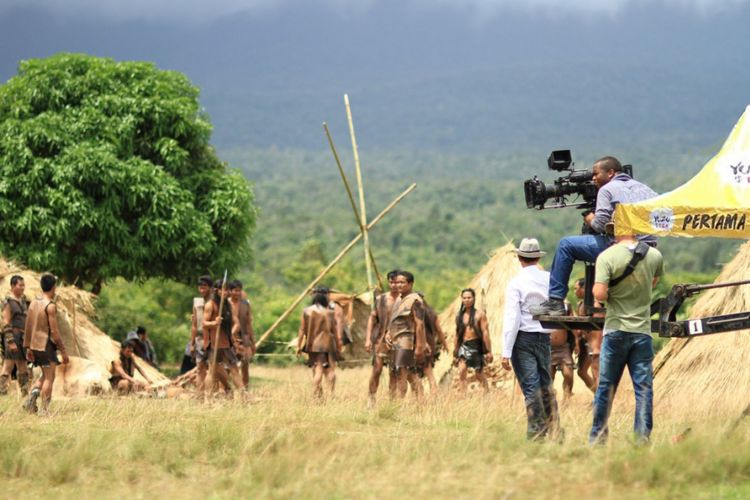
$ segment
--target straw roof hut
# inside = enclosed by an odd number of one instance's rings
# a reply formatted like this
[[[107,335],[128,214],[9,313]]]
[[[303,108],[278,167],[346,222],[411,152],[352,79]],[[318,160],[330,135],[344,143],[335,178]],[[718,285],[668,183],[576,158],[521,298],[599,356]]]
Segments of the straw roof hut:
[[[55,396],[63,395],[71,396],[110,391],[109,376],[110,363],[119,356],[120,344],[98,329],[89,318],[95,314],[93,295],[83,290],[69,286],[58,286],[56,302],[58,312],[57,319],[61,336],[72,361],[67,365],[59,365],[57,369],[55,389]],[[26,285],[25,294],[29,300],[41,295],[40,280],[41,275],[26,269],[6,260],[0,259],[0,299],[10,295],[10,277],[17,274],[23,277]],[[140,358],[136,360],[156,385],[167,385],[170,380]],[[136,378],[141,378],[140,374],[136,371]]]
[[[750,396],[744,388],[750,386],[750,370],[744,369],[750,358],[750,330],[739,331],[684,339],[672,339],[658,354],[654,362],[655,380],[655,410],[659,413],[687,415],[692,419],[701,419],[712,416],[738,415],[750,402]],[[711,289],[703,292],[689,312],[689,317],[695,318],[750,311],[750,286]],[[750,279],[750,241],[740,248],[734,259],[725,266],[715,282],[730,282]]]
[[[514,251],[515,246],[511,242],[495,250],[489,260],[468,284],[466,288],[473,288],[476,293],[476,302],[477,308],[486,311],[493,351],[496,354],[501,352],[503,344],[502,332],[505,303],[505,292],[509,282],[520,270],[520,265]],[[456,332],[455,323],[455,317],[461,307],[461,300],[457,291],[455,300],[439,315],[439,321],[448,341],[451,352]],[[499,387],[508,382],[512,383],[512,374],[501,369],[499,358],[493,364],[485,369],[492,385]],[[452,364],[452,356],[443,353],[435,368],[435,373],[438,380],[445,381],[449,378]]]

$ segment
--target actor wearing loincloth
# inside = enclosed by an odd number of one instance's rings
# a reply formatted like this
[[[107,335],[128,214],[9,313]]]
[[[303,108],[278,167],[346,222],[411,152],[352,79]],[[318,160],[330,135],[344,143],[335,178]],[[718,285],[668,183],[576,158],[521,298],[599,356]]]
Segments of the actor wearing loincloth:
[[[56,290],[56,278],[50,274],[43,274],[40,280],[43,295],[32,301],[28,310],[23,342],[27,360],[31,362],[42,370],[42,375],[34,385],[24,406],[27,411],[34,413],[38,412],[37,403],[38,396],[42,395],[42,412],[47,414],[52,393],[56,368],[59,363],[57,355],[58,350],[62,357],[62,363],[67,364],[69,359],[58,328],[54,298]]]
[[[461,291],[461,298],[462,304],[456,318],[456,334],[454,348],[454,359],[458,366],[459,376],[459,388],[463,394],[466,390],[468,368],[472,368],[478,380],[486,392],[489,388],[487,380],[483,372],[485,365],[493,362],[487,318],[483,311],[477,310],[475,306],[475,290],[468,288]]]
[[[372,370],[369,382],[368,393],[368,403],[371,407],[375,402],[377,392],[383,368],[387,364],[389,356],[389,348],[384,340],[390,318],[393,305],[399,297],[396,281],[398,270],[388,272],[389,293],[383,293],[377,297],[375,306],[368,320],[364,350],[372,355]],[[389,391],[391,398],[395,396],[397,378],[389,371]]]
[[[204,383],[208,368],[208,360],[203,345],[202,337],[204,310],[205,304],[211,300],[213,281],[210,276],[205,275],[198,278],[198,289],[199,297],[193,298],[193,302],[191,322],[191,329],[190,350],[196,364],[197,370],[196,386],[197,390],[202,392],[204,388]]]
[[[334,395],[336,378],[335,371],[337,361],[341,354],[342,345],[341,328],[337,323],[335,311],[329,307],[329,290],[324,287],[318,287],[313,291],[312,304],[303,310],[298,334],[297,355],[306,354],[308,358],[307,363],[313,370],[313,394],[316,399],[322,399],[323,395],[322,381],[325,376],[330,388],[330,396]]]
[[[593,330],[591,331],[579,330],[575,332],[578,339],[578,367],[577,371],[578,375],[592,392],[595,392],[598,383],[599,367],[599,362],[603,330]],[[585,280],[582,278],[576,281],[574,289],[575,295],[579,300],[577,304],[576,311],[576,316],[585,316],[584,308]],[[604,307],[602,303],[595,301],[594,306],[600,308]],[[595,313],[593,317],[603,317],[604,313]]]
[[[238,366],[239,362],[236,353],[234,340],[240,330],[239,322],[228,300],[228,291],[221,279],[214,283],[213,298],[205,304],[203,323],[203,338],[205,355],[209,365],[209,376],[207,380],[213,376],[211,383],[206,385],[206,391],[211,394],[217,387],[216,383],[220,382],[227,391],[231,391],[227,378],[228,373],[236,391],[242,389],[243,385]],[[221,318],[218,317],[221,309]]]
[[[550,331],[551,356],[551,367],[550,371],[553,384],[557,370],[562,371],[563,379],[563,400],[566,401],[572,396],[572,390],[574,382],[574,363],[572,353],[575,344],[575,337],[568,329],[558,329]]]
[[[0,395],[8,394],[8,387],[14,367],[18,383],[22,396],[27,396],[29,391],[30,379],[23,342],[25,326],[27,316],[28,302],[24,295],[25,287],[24,279],[19,275],[15,275],[10,278],[11,293],[2,308],[4,353],[4,358],[0,380]]]
[[[438,393],[438,386],[434,374],[434,366],[440,355],[440,351],[448,352],[446,337],[440,326],[437,313],[426,301],[422,293],[418,293],[423,300],[425,322],[425,332],[426,342],[429,347],[429,353],[424,356],[424,362],[418,365],[418,370],[420,377],[426,377],[430,386],[430,391],[433,396]]]
[[[111,362],[110,371],[111,375],[110,382],[113,390],[117,391],[119,395],[126,395],[132,392],[148,388],[152,382],[141,367],[137,363],[134,354],[134,346],[132,341],[126,341],[121,345],[119,357]],[[134,378],[135,369],[141,374],[146,381],[145,383]]]
[[[385,341],[390,348],[390,355],[389,367],[396,375],[398,382],[397,395],[402,398],[406,395],[407,387],[407,380],[411,385],[416,397],[420,397],[421,384],[416,376],[417,366],[424,362],[425,356],[430,353],[429,347],[426,343],[424,320],[424,310],[422,298],[413,291],[414,278],[413,274],[407,271],[398,271],[396,279],[396,285],[400,295],[393,306]]]
[[[235,339],[235,344],[240,346],[240,367],[244,389],[247,389],[249,382],[249,363],[256,351],[252,320],[252,309],[249,301],[243,291],[243,286],[242,282],[238,280],[234,280],[229,284],[230,294],[230,301],[240,324],[239,333],[240,337]]]

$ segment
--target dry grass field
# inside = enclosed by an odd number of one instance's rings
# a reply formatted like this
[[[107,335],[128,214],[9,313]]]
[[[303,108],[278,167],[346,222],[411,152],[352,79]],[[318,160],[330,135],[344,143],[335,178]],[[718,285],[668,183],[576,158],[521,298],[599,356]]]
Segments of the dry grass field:
[[[657,405],[652,444],[638,448],[631,443],[632,407],[624,390],[613,413],[610,443],[591,449],[585,442],[591,419],[589,397],[581,383],[560,415],[565,431],[563,442],[527,443],[522,398],[509,391],[459,398],[445,394],[426,404],[389,402],[384,396],[373,410],[366,409],[365,389],[368,372],[365,368],[340,371],[337,397],[321,405],[312,401],[307,368],[295,367],[286,369],[254,368],[253,388],[246,402],[108,397],[53,401],[52,415],[43,418],[22,413],[17,396],[0,398],[0,496],[10,498],[32,497],[91,498],[471,498],[745,498],[750,497],[750,419],[734,424],[736,414],[712,421],[691,421],[690,415],[663,414]],[[689,428],[684,440],[674,443],[672,438]]]

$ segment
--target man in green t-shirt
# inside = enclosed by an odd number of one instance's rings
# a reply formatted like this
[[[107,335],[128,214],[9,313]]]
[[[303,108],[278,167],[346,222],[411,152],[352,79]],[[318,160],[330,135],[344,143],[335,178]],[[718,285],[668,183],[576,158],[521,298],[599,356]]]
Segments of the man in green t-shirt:
[[[595,396],[593,423],[589,438],[590,443],[604,442],[608,434],[608,420],[615,392],[626,365],[633,383],[636,402],[634,430],[638,441],[647,441],[653,425],[653,371],[652,364],[654,355],[650,324],[650,307],[652,300],[652,290],[659,278],[663,273],[663,257],[656,248],[650,247],[643,258],[635,266],[632,272],[618,283],[613,284],[625,271],[631,261],[638,242],[633,236],[617,237],[617,243],[600,254],[596,262],[596,273],[593,293],[596,300],[606,303],[607,308],[604,327],[604,336],[601,348],[599,382]]]

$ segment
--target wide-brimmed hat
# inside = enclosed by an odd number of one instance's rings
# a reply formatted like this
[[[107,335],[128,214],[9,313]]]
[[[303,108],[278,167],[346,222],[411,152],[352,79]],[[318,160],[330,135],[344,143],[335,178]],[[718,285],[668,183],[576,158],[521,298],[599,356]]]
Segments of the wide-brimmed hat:
[[[535,258],[539,258],[546,254],[546,252],[541,251],[538,240],[535,238],[524,238],[517,249],[515,249],[516,254],[521,257],[534,259]]]

